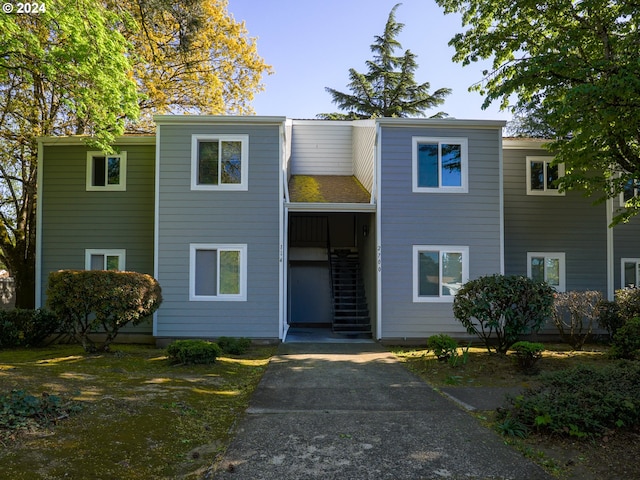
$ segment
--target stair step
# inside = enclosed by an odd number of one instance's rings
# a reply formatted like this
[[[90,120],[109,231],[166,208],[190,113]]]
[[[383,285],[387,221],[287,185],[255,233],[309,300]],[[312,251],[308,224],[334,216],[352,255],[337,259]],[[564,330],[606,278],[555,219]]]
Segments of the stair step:
[[[372,329],[370,316],[363,283],[358,252],[347,250],[333,250],[330,256],[332,271],[333,299],[333,331],[342,335],[366,336],[370,338]]]

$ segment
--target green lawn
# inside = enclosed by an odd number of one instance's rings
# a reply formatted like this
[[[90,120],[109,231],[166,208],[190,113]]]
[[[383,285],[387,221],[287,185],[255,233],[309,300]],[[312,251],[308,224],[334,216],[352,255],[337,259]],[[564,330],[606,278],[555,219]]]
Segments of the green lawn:
[[[77,345],[57,345],[41,349],[17,349],[0,351],[0,395],[15,390],[23,390],[36,397],[44,393],[59,396],[66,402],[80,405],[82,410],[47,427],[16,430],[0,430],[2,478],[21,479],[129,479],[198,478],[207,471],[225,449],[239,415],[246,409],[250,397],[276,347],[255,347],[243,356],[223,356],[212,365],[170,365],[163,349],[137,345],[115,345],[113,354],[87,355]]]

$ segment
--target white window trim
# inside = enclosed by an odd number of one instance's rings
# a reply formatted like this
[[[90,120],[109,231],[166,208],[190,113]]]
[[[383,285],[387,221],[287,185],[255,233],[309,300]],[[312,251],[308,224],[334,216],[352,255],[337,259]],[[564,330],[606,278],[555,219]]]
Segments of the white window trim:
[[[205,244],[199,243],[197,244],[190,244],[189,292],[189,297],[190,301],[247,301],[247,244]],[[216,283],[219,289],[220,283],[220,268],[219,255],[221,251],[240,251],[240,292],[236,294],[200,295],[196,295],[196,250],[217,250],[218,256],[216,278]]]
[[[413,245],[412,261],[413,267],[413,303],[452,303],[454,299],[454,295],[442,295],[442,285],[440,281],[442,278],[442,261],[439,262],[439,277],[438,296],[419,296],[419,268],[418,253],[424,251],[438,251],[440,256],[444,253],[462,253],[462,284],[465,284],[469,279],[469,246],[429,245]]]
[[[532,258],[537,257],[544,257],[545,261],[549,258],[559,259],[559,285],[556,287],[552,286],[557,292],[561,293],[566,291],[566,273],[565,252],[527,252],[527,276],[532,279],[532,273],[531,262]]]
[[[621,279],[620,288],[626,288],[625,281],[625,271],[624,267],[625,263],[636,263],[636,274],[638,280],[638,274],[640,274],[640,258],[621,258],[621,264],[620,262],[621,270]],[[640,287],[640,285],[635,285],[636,287]]]
[[[87,151],[86,174],[86,191],[126,191],[127,175],[127,151],[122,151],[116,154],[109,155],[100,151]],[[116,157],[120,158],[120,182],[116,185],[111,185],[97,186],[93,185],[93,156]]]
[[[619,205],[622,207],[626,206],[629,201],[630,203],[632,199],[626,200],[625,202],[624,195],[624,191],[621,191],[619,195]],[[637,197],[640,193],[640,186],[638,186],[638,182],[637,181],[635,187],[634,185],[633,197]]]
[[[85,269],[90,271],[91,267],[91,255],[105,255],[105,261],[107,256],[118,256],[118,271],[125,271],[126,267],[126,249],[85,249]]]
[[[531,190],[531,162],[543,162],[545,166],[545,174],[547,165],[554,161],[554,157],[546,156],[527,156],[525,160],[526,176],[526,190],[527,195],[558,196],[565,196],[565,191],[560,192],[559,189],[547,189],[546,180],[546,175],[545,175],[544,190]],[[565,175],[565,168],[563,163],[558,164],[558,177],[561,178]]]
[[[415,193],[468,193],[468,139],[459,137],[412,137],[412,191]],[[445,144],[461,144],[461,186],[457,187],[446,186],[432,187],[422,187],[418,186],[418,145],[421,143],[438,143],[438,145]],[[437,172],[440,177],[440,164]]]
[[[202,134],[192,134],[191,151],[191,190],[210,191],[228,190],[237,191],[248,191],[249,150],[249,135],[224,135]],[[198,155],[199,151],[198,144],[201,141],[232,141],[241,142],[241,182],[238,184],[220,184],[216,185],[202,184],[198,184],[198,164],[199,160]]]

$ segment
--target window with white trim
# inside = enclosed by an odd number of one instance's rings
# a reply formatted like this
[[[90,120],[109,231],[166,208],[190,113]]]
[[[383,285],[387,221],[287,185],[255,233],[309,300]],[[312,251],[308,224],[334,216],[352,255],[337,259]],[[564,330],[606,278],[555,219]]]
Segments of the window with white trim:
[[[564,176],[564,164],[553,164],[554,157],[530,156],[526,156],[527,195],[564,195],[564,192],[560,193],[556,181],[560,178]]]
[[[85,249],[85,270],[109,270],[124,271],[125,267],[126,251],[123,249]]]
[[[86,181],[86,191],[126,191],[126,185],[127,157],[127,152],[121,152],[117,154],[109,155],[102,152],[95,151],[87,152]]]
[[[191,166],[191,190],[248,190],[248,135],[192,135]]]
[[[413,302],[445,302],[452,301],[459,288],[468,280],[469,246],[451,246],[413,245]]]
[[[640,182],[634,179],[629,179],[624,185],[623,189],[620,195],[620,203],[623,207],[628,202],[634,198],[640,195]]]
[[[246,301],[247,295],[246,289],[247,255],[247,244],[190,244],[190,301]]]
[[[621,258],[621,282],[622,288],[631,287],[640,287],[640,258]]]
[[[535,281],[548,283],[551,286],[558,292],[564,292],[566,288],[565,269],[565,252],[527,252],[527,276]]]
[[[468,140],[463,138],[412,137],[412,192],[453,193],[468,193]]]

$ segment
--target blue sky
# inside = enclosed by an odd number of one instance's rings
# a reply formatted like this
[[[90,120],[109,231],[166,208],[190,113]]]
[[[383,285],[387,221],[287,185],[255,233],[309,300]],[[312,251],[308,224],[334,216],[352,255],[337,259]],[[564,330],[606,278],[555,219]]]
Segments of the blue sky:
[[[252,105],[258,115],[282,115],[291,118],[314,118],[317,113],[338,111],[324,87],[328,87],[347,92],[349,67],[363,73],[367,71],[365,61],[373,58],[369,47],[374,41],[374,35],[382,35],[389,12],[398,0],[229,0],[228,11],[238,21],[244,20],[250,37],[257,37],[258,52],[273,68],[275,73],[264,78],[265,91],[257,95]],[[500,112],[496,103],[482,111],[483,97],[477,92],[469,92],[468,87],[482,79],[482,71],[490,67],[488,62],[475,64],[465,67],[450,60],[455,52],[448,44],[449,40],[462,29],[459,15],[445,15],[433,0],[404,0],[396,12],[396,21],[406,24],[398,39],[402,45],[402,51],[409,49],[416,54],[419,67],[415,74],[416,82],[430,82],[432,92],[445,86],[454,89],[440,109],[458,119],[484,119],[509,120],[512,116],[507,112]]]

